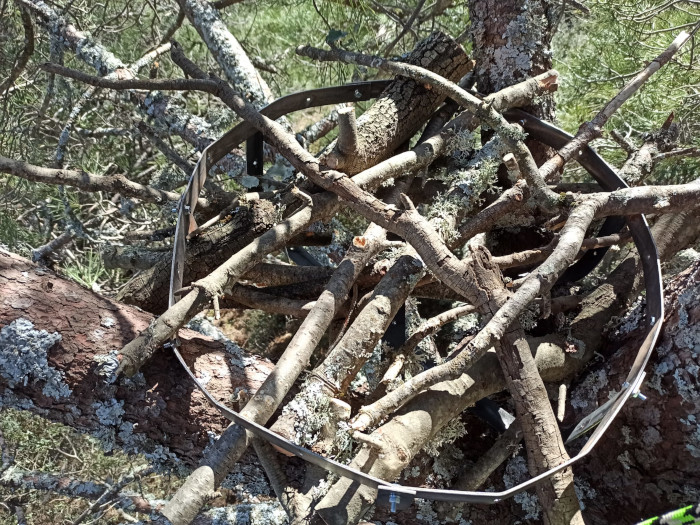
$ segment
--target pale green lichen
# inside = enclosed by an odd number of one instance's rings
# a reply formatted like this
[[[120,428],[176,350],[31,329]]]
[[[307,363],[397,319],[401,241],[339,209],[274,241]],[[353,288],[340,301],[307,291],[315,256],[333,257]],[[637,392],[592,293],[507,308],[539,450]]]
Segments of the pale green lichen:
[[[448,444],[451,444],[461,437],[467,434],[467,430],[466,427],[460,418],[454,418],[446,425],[430,440],[422,448],[427,454],[435,458],[439,457],[442,447]]]
[[[581,510],[585,510],[586,506],[584,501],[595,501],[597,497],[597,491],[590,486],[590,484],[579,476],[575,476],[574,481],[574,486],[575,492],[580,503]]]
[[[259,358],[254,358],[247,355],[236,343],[232,341],[218,328],[213,325],[210,320],[205,317],[204,314],[200,314],[189,322],[186,327],[223,343],[225,349],[229,357],[229,362],[236,367],[243,369],[248,365],[256,363]]]
[[[419,498],[415,498],[415,504],[417,508],[416,514],[416,518],[421,521],[431,525],[436,525],[440,523],[437,513],[432,507],[433,503],[432,501]]]
[[[601,389],[608,385],[608,378],[605,370],[600,369],[588,374],[584,380],[575,388],[571,395],[571,406],[575,408],[587,408],[591,407],[596,408],[598,405],[598,394]]]
[[[436,484],[442,487],[447,482],[453,479],[464,466],[464,453],[452,443],[447,443],[442,446],[440,453],[435,459],[432,466],[432,470],[436,477]]]
[[[480,316],[476,313],[472,313],[459,318],[454,322],[448,325],[443,329],[446,333],[450,341],[447,350],[448,353],[453,351],[462,340],[466,337],[477,333],[481,326]],[[451,307],[455,307],[464,304],[462,303],[456,303]]]
[[[527,331],[534,329],[537,325],[538,321],[540,317],[540,309],[539,304],[530,304],[526,309],[522,311],[518,317],[518,319],[523,329]]]
[[[407,337],[413,335],[416,331],[425,321],[420,315],[418,308],[420,303],[417,299],[411,297],[405,302],[406,333]],[[431,337],[426,337],[418,344],[414,351],[414,355],[406,356],[409,361],[409,367],[412,364],[422,369],[426,362],[435,355],[433,348],[434,344]],[[413,371],[418,372],[419,370]]]
[[[689,427],[688,438],[687,436],[685,447],[693,457],[700,458],[700,426],[695,415],[689,414],[686,419],[681,418],[680,420],[685,426]]]
[[[382,363],[386,356],[391,354],[391,347],[382,340],[378,341],[369,357],[355,377],[351,382],[350,389],[354,391],[362,391],[360,390],[374,391],[383,377],[383,370]]]
[[[617,460],[618,460],[625,470],[630,470],[634,464],[634,461],[631,456],[629,450],[625,450],[624,452],[617,456]]]
[[[282,525],[288,523],[288,518],[286,513],[279,502],[275,501],[268,501],[257,503],[246,503],[214,509],[206,513],[211,517],[210,525],[228,525],[232,524],[259,525],[277,524]]]
[[[530,477],[525,460],[522,456],[518,455],[508,460],[503,478],[506,488],[511,488],[529,479]],[[537,520],[541,514],[542,510],[538,500],[535,494],[528,492],[523,492],[514,496],[514,500],[520,505],[525,513],[523,518],[527,520]]]
[[[308,381],[303,385],[299,394],[283,408],[283,415],[293,414],[293,418],[295,422],[295,433],[293,441],[298,445],[309,446],[315,444],[318,439],[321,428],[330,420],[329,397],[325,394],[323,385],[318,381]]]
[[[118,351],[113,349],[109,354],[97,354],[93,356],[93,361],[97,363],[94,372],[97,375],[107,384],[112,384],[116,382],[117,378],[116,372],[119,366]]]
[[[42,384],[42,392],[45,396],[57,399],[65,398],[71,395],[71,390],[64,382],[64,377],[63,373],[51,366],[48,361],[48,351],[61,340],[61,336],[58,332],[49,333],[44,330],[35,330],[32,322],[23,318],[18,318],[0,330],[0,375],[7,383],[10,388],[20,385],[26,386],[30,384]]]

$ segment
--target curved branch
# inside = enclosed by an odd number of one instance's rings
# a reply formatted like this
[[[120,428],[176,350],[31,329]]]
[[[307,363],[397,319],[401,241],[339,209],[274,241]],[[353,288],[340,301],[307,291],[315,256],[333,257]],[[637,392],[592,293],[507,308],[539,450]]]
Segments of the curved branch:
[[[0,83],[0,94],[10,89],[16,80],[23,71],[34,52],[34,28],[32,20],[28,10],[25,6],[18,3],[24,31],[24,47],[18,56],[8,77],[4,82]]]

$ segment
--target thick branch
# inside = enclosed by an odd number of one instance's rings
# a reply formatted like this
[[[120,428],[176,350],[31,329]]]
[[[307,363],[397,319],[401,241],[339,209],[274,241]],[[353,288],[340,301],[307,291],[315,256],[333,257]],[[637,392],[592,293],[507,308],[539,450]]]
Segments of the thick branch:
[[[169,339],[176,333],[179,328],[200,311],[216,296],[220,295],[226,288],[231,286],[248,270],[260,262],[265,255],[284,246],[294,235],[304,230],[313,222],[331,214],[337,205],[337,200],[325,193],[315,196],[313,208],[305,207],[274,227],[232,256],[207,277],[193,283],[193,289],[177,303],[166,311],[154,324],[123,348],[120,354],[122,356],[118,372],[131,376]]]
[[[374,226],[364,237],[366,241],[363,245],[353,245],[331,278],[327,286],[288,345],[271,375],[243,409],[240,414],[262,424],[267,422],[306,366],[312,354],[359,273],[376,253],[383,238],[382,231]],[[164,514],[176,525],[189,523],[197,514],[205,502],[209,493],[216,488],[238,460],[248,446],[247,434],[239,425],[231,425],[211,449],[198,468],[188,479],[165,507]]]
[[[266,82],[259,74],[238,41],[229,31],[215,7],[206,0],[179,0],[180,5],[190,22],[195,28],[234,88],[246,98],[251,101],[259,108],[272,100],[272,94]]]

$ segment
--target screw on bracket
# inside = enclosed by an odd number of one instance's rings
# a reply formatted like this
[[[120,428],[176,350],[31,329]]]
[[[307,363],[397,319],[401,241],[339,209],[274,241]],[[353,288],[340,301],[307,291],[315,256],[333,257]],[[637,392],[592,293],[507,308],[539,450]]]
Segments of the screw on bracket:
[[[410,508],[414,499],[416,492],[406,487],[391,485],[384,486],[379,486],[376,503],[378,505],[389,506],[391,514],[401,510],[405,510]]]
[[[646,373],[642,372],[637,380],[635,380],[634,384],[630,385],[630,383],[626,381],[623,384],[623,388],[628,388],[631,386],[633,388],[632,392],[631,397],[640,399],[642,401],[646,401],[647,397],[639,391],[646,375]]]
[[[390,510],[391,514],[396,512],[396,507],[397,503],[400,503],[401,498],[395,492],[391,492],[389,499],[391,505]]]

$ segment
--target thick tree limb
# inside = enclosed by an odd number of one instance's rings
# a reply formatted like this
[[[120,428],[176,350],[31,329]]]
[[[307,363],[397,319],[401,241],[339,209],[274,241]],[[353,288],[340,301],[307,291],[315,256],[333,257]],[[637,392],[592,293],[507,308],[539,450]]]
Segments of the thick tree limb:
[[[29,376],[25,387],[23,381],[11,388],[16,404],[37,412],[50,419],[86,432],[98,433],[108,447],[120,446],[131,450],[160,445],[166,447],[188,464],[196,463],[209,441],[207,431],[221,433],[226,427],[226,420],[184,381],[183,371],[176,359],[164,353],[157,363],[145,366],[137,380],[109,382],[110,372],[118,365],[110,352],[126,343],[153,320],[152,315],[99,295],[18,256],[0,250],[0,327],[5,328],[23,318],[34,325],[34,330],[60,334],[60,340],[47,350],[47,369],[55,369],[71,392],[68,397],[57,397],[44,394],[44,382]],[[270,372],[273,366],[264,360],[250,356],[245,367],[230,360],[232,356],[221,341],[216,341],[191,330],[183,330],[181,334],[184,354],[197,373],[210,377],[209,388],[224,400],[234,394],[235,388],[243,388],[253,394]],[[101,422],[96,412],[114,405],[121,406],[121,415],[108,422]],[[96,357],[114,367],[98,367]],[[9,386],[5,375],[0,380],[4,390]],[[76,411],[67,411],[65,406],[73,406]]]
[[[276,211],[273,204],[265,200],[251,202],[250,206],[240,208],[236,214],[230,216],[224,223],[209,229],[189,241],[185,263],[185,275],[189,282],[206,277],[212,269],[219,266],[240,250],[274,226],[276,218]],[[117,297],[128,304],[132,304],[152,313],[159,314],[167,310],[172,252],[164,255],[159,262],[131,279],[120,291]]]
[[[342,133],[338,141],[330,146],[331,150],[320,158],[322,163],[352,176],[374,165],[392,155],[396,149],[414,134],[432,114],[445,99],[445,95],[427,88],[415,80],[404,78],[397,78],[362,116],[357,121],[354,146],[345,145],[345,137],[351,136],[351,132]],[[411,64],[420,64],[429,70],[440,76],[456,82],[474,66],[460,45],[444,34],[436,32],[418,44],[405,60]],[[354,150],[346,152],[342,150],[349,147]]]

